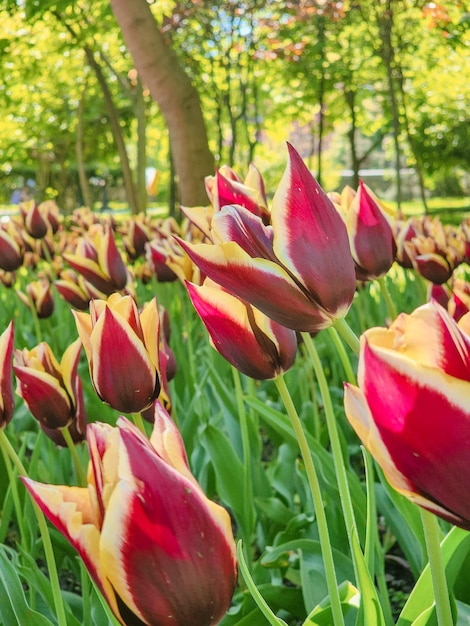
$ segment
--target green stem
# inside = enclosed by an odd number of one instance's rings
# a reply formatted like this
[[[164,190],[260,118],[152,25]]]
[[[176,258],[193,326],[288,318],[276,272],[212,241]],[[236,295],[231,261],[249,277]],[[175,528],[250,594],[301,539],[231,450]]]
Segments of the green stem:
[[[0,436],[0,445],[7,472],[12,495],[13,502],[16,514],[21,540],[21,544],[24,548],[26,537],[26,528],[24,524],[21,505],[20,502],[18,490],[17,476],[15,475],[5,443],[6,436],[2,430],[3,436]]]
[[[359,354],[359,348],[360,346],[359,339],[344,318],[342,318],[335,321],[333,325],[334,327],[356,355]],[[303,335],[307,333],[302,333]]]
[[[136,413],[132,413],[132,418],[134,422],[134,423],[141,432],[146,436],[146,432],[144,422],[141,414],[137,412]]]
[[[389,318],[392,322],[397,316],[397,310],[391,298],[390,294],[385,277],[379,277],[378,280],[380,286],[381,292],[386,304]]]
[[[273,380],[274,381],[292,424],[298,443],[308,479],[317,521],[317,525],[325,570],[325,575],[330,598],[334,626],[344,625],[344,622],[335,571],[331,544],[320,486],[317,474],[304,430],[288,389],[282,374]]]
[[[253,526],[253,493],[252,480],[250,442],[246,409],[243,400],[243,392],[239,372],[236,368],[232,367],[232,371],[236,394],[238,412],[239,416],[243,453],[244,475],[244,516],[246,521],[248,537],[243,538],[246,546],[250,549],[251,543],[251,534]],[[251,552],[249,552],[248,557],[251,566]]]
[[[344,369],[348,382],[352,384],[356,384],[356,377],[352,367],[351,362],[349,358],[343,343],[340,338],[336,329],[332,327],[328,328],[328,332],[338,353]]]
[[[454,622],[452,615],[445,569],[440,544],[440,531],[437,518],[431,513],[425,510],[420,508],[421,517],[423,526],[433,587],[436,607],[437,621],[439,626],[451,626]]]
[[[68,425],[64,427],[59,429],[63,437],[71,454],[76,474],[77,479],[79,486],[83,487],[87,486],[87,478],[78,453],[77,448],[72,439]]]
[[[287,626],[286,622],[276,616],[264,599],[255,584],[251,576],[244,557],[241,539],[237,545],[237,554],[240,571],[251,594],[254,600],[268,622],[273,626]]]
[[[307,349],[311,358],[323,401],[326,421],[329,435],[331,449],[333,458],[345,523],[351,549],[351,553],[354,555],[352,537],[354,533],[358,546],[360,544],[357,533],[357,529],[347,475],[345,463],[343,456],[336,419],[334,412],[328,385],[320,359],[313,341],[309,333],[303,332],[302,335]]]
[[[33,507],[36,515],[43,543],[44,551],[47,564],[57,617],[58,622],[58,626],[67,626],[66,615],[60,589],[58,574],[52,545],[45,517],[40,508],[34,500],[32,500]],[[11,444],[6,435],[4,429],[0,429],[0,437],[2,449],[7,453],[20,475],[27,477],[28,475],[22,463]]]
[[[82,591],[83,605],[83,626],[91,626],[91,613],[90,590],[90,580],[88,572],[82,560],[80,559],[81,586]]]

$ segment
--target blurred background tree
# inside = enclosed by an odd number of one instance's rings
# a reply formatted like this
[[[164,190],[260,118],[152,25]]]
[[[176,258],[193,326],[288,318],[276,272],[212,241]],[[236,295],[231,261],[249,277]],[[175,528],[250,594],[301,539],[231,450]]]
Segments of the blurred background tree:
[[[420,195],[425,209],[428,194],[465,195],[469,190],[470,150],[468,116],[470,85],[469,11],[464,2],[446,1],[435,3],[413,0],[372,0],[341,2],[330,0],[230,0],[224,3],[205,0],[168,0],[150,3],[138,0],[130,7],[121,0],[81,0],[0,0],[0,102],[3,110],[0,138],[2,201],[7,202],[12,188],[27,180],[35,180],[37,198],[56,195],[61,206],[68,210],[82,203],[104,205],[104,188],[111,200],[124,202],[136,214],[150,203],[191,204],[205,203],[204,176],[213,173],[214,164],[229,163],[242,173],[253,159],[265,175],[269,186],[275,184],[286,159],[278,157],[287,138],[294,143],[326,189],[358,182],[360,171],[374,172],[387,183],[377,190],[399,203],[409,192],[407,178],[414,180],[412,193]]]

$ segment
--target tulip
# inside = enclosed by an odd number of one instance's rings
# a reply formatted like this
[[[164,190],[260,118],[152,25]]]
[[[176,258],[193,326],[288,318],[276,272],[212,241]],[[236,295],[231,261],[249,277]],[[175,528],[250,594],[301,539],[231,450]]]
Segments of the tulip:
[[[61,272],[60,279],[54,282],[55,287],[60,294],[70,305],[79,310],[88,310],[90,299],[104,299],[106,296],[73,270],[69,269]]]
[[[24,256],[24,247],[22,239],[14,225],[14,223],[10,221],[6,226],[0,226],[0,268],[5,271],[10,272],[14,271],[22,265]]]
[[[470,447],[470,338],[439,304],[432,302],[417,309],[409,315],[401,314],[389,328],[373,328],[366,331],[361,338],[358,375],[359,386],[345,385],[345,413],[362,442],[379,464],[392,487],[422,507],[460,527],[470,530],[470,499],[467,494],[470,477],[469,453]]]
[[[106,300],[92,300],[90,304],[90,314],[77,311],[73,311],[79,335],[84,346],[89,365],[91,379],[94,387],[100,398],[116,410],[127,413],[138,413],[149,407],[161,392],[159,354],[160,322],[155,298],[145,306],[140,315],[133,297],[114,294]]]
[[[228,168],[223,166],[219,169],[214,177],[207,177],[205,180],[207,192],[216,212],[227,205],[236,204],[244,207],[252,213],[260,217],[264,223],[269,223],[270,218],[263,179],[255,166],[251,163],[247,177],[243,183],[230,167]]]
[[[212,220],[213,244],[193,245],[178,238],[179,243],[203,273],[228,291],[251,304],[278,323],[297,331],[315,332],[327,327],[346,315],[354,296],[356,285],[354,264],[350,251],[347,231],[343,221],[332,203],[317,183],[296,151],[289,145],[289,163],[274,197],[271,215],[272,226],[265,226],[261,219],[242,207],[234,205],[224,207]]]
[[[223,508],[208,499],[190,472],[183,444],[177,429],[164,409],[157,402],[153,433],[149,442],[133,424],[121,416],[116,428],[100,423],[89,424],[87,431],[90,459],[87,488],[47,485],[23,478],[24,483],[46,516],[77,550],[120,624],[124,625],[179,626],[210,626],[219,622],[229,606],[236,582],[235,548],[229,516]]]
[[[131,260],[135,260],[139,257],[145,254],[145,244],[152,239],[148,227],[144,219],[141,215],[129,219],[122,230],[123,235],[122,240],[127,254]]]
[[[40,278],[39,280],[29,283],[26,287],[26,295],[20,291],[17,291],[19,298],[31,309],[37,314],[38,318],[43,319],[50,317],[54,311],[54,301],[50,282],[45,278]]]
[[[14,407],[14,397],[12,375],[12,361],[14,334],[14,326],[12,320],[6,329],[0,336],[0,428],[6,427],[13,417]]]
[[[271,379],[288,370],[294,363],[297,350],[296,332],[278,324],[247,303],[221,289],[217,285],[206,282],[202,287],[187,283],[188,292],[195,308],[209,333],[212,345],[223,357],[244,374],[258,380]]]
[[[19,205],[20,212],[23,217],[25,227],[28,234],[35,239],[40,239],[44,238],[51,226],[47,218],[47,211],[43,211],[36,203],[34,200],[30,200]]]
[[[348,233],[352,256],[355,262],[357,280],[362,281],[372,280],[384,276],[390,269],[395,259],[396,247],[392,229],[381,208],[368,188],[361,181],[357,193],[346,187],[343,191],[339,208],[344,217]]]
[[[116,291],[122,290],[126,285],[128,276],[125,264],[117,248],[112,230],[109,226],[93,225],[89,230],[88,236],[80,239],[75,254],[65,254],[64,258],[68,263],[97,289],[108,296]]]
[[[82,384],[78,374],[78,367],[81,349],[81,342],[78,338],[66,350],[59,364],[48,343],[43,342],[31,350],[16,350],[14,356],[14,370],[17,380],[17,393],[25,402],[33,416],[47,429],[59,429],[70,425],[73,421],[83,434],[86,421]]]

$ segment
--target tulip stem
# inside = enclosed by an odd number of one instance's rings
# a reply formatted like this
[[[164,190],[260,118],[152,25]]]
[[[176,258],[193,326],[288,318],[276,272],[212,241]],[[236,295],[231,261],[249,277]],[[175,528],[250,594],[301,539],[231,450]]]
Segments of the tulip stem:
[[[6,468],[9,482],[12,493],[13,502],[16,514],[21,540],[21,545],[25,547],[26,533],[18,491],[17,478],[14,473],[8,453],[4,443],[4,439],[6,436],[2,430],[2,436],[0,436],[0,445]]]
[[[248,560],[251,565],[251,534],[253,526],[253,492],[251,476],[251,456],[249,434],[246,409],[243,400],[243,392],[239,372],[236,368],[232,367],[233,378],[236,392],[237,406],[239,416],[243,453],[244,477],[244,515],[246,526],[246,532],[248,535],[244,539],[246,545],[249,550],[248,556]]]
[[[273,626],[288,626],[286,622],[276,616],[268,605],[258,589],[252,578],[246,563],[241,540],[239,540],[237,546],[237,556],[241,573],[250,592],[254,600],[268,622]]]
[[[334,322],[333,326],[336,329],[343,339],[349,346],[353,352],[357,355],[359,354],[359,348],[360,346],[359,339],[344,318],[340,318]],[[302,335],[306,335],[308,333],[302,333]]]
[[[353,370],[351,363],[343,343],[340,339],[337,330],[333,327],[328,328],[328,332],[338,353],[344,369],[348,382],[352,384],[356,384],[356,377]]]
[[[274,381],[292,424],[298,443],[308,479],[316,517],[319,537],[324,565],[327,585],[329,594],[334,626],[344,625],[344,621],[336,577],[331,544],[320,485],[315,467],[304,430],[283,376],[279,375]]]
[[[350,546],[353,554],[353,535],[355,535],[357,545],[360,545],[357,533],[357,529],[351,496],[349,489],[347,474],[339,436],[338,429],[328,385],[319,356],[313,341],[309,333],[303,332],[302,336],[314,368],[323,401],[326,421],[330,440],[330,444],[334,463],[344,518]]]
[[[67,622],[60,586],[56,563],[49,533],[45,517],[40,508],[34,500],[32,500],[33,507],[36,515],[43,544],[45,556],[49,573],[51,586],[57,617],[58,626],[67,626]],[[28,477],[26,470],[7,437],[3,429],[0,429],[0,443],[4,456],[7,454],[17,469],[19,474],[25,477]]]
[[[147,436],[143,419],[141,413],[137,412],[133,413],[132,412],[132,416],[134,423],[141,432],[146,436]]]
[[[380,286],[381,292],[386,304],[389,318],[392,322],[397,316],[397,310],[391,298],[386,281],[385,277],[379,277],[378,280]]]
[[[68,425],[59,429],[66,443],[72,457],[77,479],[79,486],[83,487],[87,486],[87,479],[79,456],[77,450],[76,445],[74,444]]]
[[[435,600],[437,619],[438,626],[448,626],[454,623],[452,615],[445,569],[441,549],[439,536],[440,532],[438,521],[435,515],[421,508],[420,509],[421,517],[423,526],[433,587]]]

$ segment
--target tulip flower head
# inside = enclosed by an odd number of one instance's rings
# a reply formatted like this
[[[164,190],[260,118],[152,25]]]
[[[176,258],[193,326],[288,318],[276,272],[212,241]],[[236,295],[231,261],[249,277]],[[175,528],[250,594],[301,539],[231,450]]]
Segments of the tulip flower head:
[[[357,280],[362,281],[372,280],[385,275],[391,267],[395,259],[396,247],[392,228],[380,206],[367,186],[361,182],[357,193],[347,186],[343,191],[341,197],[340,212],[343,214],[348,232],[352,255],[355,262]]]
[[[54,311],[54,300],[51,288],[51,284],[47,278],[40,278],[39,280],[31,282],[26,286],[26,294],[18,290],[17,293],[20,299],[32,310],[37,314],[38,318],[43,319],[50,317]]]
[[[24,256],[24,246],[23,241],[13,221],[10,221],[5,225],[0,226],[0,268],[8,273],[16,270],[22,265]]]
[[[296,332],[278,324],[249,304],[226,292],[214,283],[207,281],[202,287],[188,283],[187,288],[193,304],[209,333],[212,345],[223,357],[244,374],[258,380],[274,378],[291,367],[294,363],[297,350]]]
[[[289,163],[274,197],[271,213],[271,226],[265,226],[260,218],[238,205],[227,205],[214,215],[212,222],[213,244],[193,245],[180,239],[179,243],[203,273],[228,291],[248,302],[278,323],[297,331],[316,332],[333,324],[335,320],[345,316],[351,304],[356,288],[354,264],[350,251],[347,231],[343,221],[331,201],[317,183],[295,149],[289,145]]]
[[[409,315],[401,314],[389,328],[371,328],[362,335],[358,375],[359,387],[347,384],[345,391],[345,414],[362,442],[379,464],[391,486],[422,507],[458,526],[470,530],[470,499],[468,495],[470,440],[470,338],[438,303],[432,302],[417,309]]]
[[[113,231],[109,225],[103,226],[96,224],[91,226],[87,236],[80,239],[74,254],[65,254],[64,258],[69,264],[97,289],[107,295],[125,288],[128,278],[127,270],[115,241]]]
[[[157,403],[153,432],[149,442],[132,423],[122,417],[118,419],[117,428],[98,423],[91,424],[87,430],[90,459],[87,488],[47,485],[24,478],[24,483],[47,517],[77,550],[119,622],[124,625],[145,624],[151,626],[209,626],[219,623],[229,606],[236,583],[237,572],[234,543],[229,516],[222,507],[208,500],[189,469],[183,444],[178,431],[163,407]]]
[[[160,362],[159,358],[160,322],[155,298],[146,305],[140,314],[132,297],[115,293],[106,300],[92,300],[90,304],[90,314],[79,311],[73,312],[76,321],[78,332],[84,346],[89,365],[91,379],[97,393],[102,400],[117,410],[126,413],[140,412],[149,407],[159,395],[161,387],[160,380]]]
[[[14,326],[12,320],[6,329],[0,336],[0,428],[6,427],[13,417],[14,407],[14,399],[12,375],[12,361],[14,334]]]
[[[73,421],[76,427],[83,434],[85,429],[86,419],[81,379],[78,374],[78,367],[81,349],[81,342],[78,338],[66,350],[59,364],[48,343],[43,342],[31,350],[16,350],[14,356],[14,370],[17,381],[17,393],[25,402],[33,416],[47,429],[57,429],[71,425]]]

